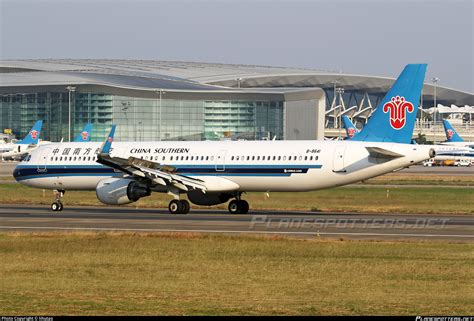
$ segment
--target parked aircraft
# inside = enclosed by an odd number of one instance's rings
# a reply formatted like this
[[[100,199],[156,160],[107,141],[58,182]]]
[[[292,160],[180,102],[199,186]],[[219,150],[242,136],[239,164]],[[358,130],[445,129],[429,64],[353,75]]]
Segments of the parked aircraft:
[[[38,120],[23,140],[18,141],[14,143],[4,143],[0,144],[0,157],[3,159],[12,159],[17,157],[20,158],[39,146],[40,136],[43,120]]]

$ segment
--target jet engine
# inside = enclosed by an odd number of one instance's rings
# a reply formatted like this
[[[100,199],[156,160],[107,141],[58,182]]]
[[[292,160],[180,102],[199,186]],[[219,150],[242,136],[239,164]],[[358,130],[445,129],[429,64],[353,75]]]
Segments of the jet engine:
[[[100,181],[97,185],[96,189],[96,193],[97,197],[102,203],[110,205],[121,205],[126,204],[138,201],[140,198],[151,195],[151,190],[146,186],[132,179],[116,178],[108,178]]]
[[[227,202],[232,196],[231,194],[227,193],[203,193],[202,191],[198,190],[193,190],[187,193],[187,194],[189,201],[190,201],[194,204],[199,205],[207,205],[205,206],[215,205]]]

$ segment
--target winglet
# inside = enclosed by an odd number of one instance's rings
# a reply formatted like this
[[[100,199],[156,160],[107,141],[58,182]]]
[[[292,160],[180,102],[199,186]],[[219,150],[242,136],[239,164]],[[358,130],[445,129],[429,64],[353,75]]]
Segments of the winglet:
[[[110,152],[111,147],[113,140],[114,135],[116,127],[116,125],[112,125],[111,131],[110,132],[106,139],[103,143],[99,151],[99,154],[104,154],[108,155]]]
[[[447,142],[464,142],[464,140],[463,140],[452,126],[449,121],[445,120],[443,120],[443,124],[445,131],[445,133],[447,138]]]

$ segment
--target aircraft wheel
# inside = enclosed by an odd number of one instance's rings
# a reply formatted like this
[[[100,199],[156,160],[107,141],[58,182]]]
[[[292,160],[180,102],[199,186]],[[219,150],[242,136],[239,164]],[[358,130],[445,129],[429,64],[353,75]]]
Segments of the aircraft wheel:
[[[241,200],[240,203],[241,210],[240,211],[241,214],[247,214],[249,210],[249,203],[247,201],[243,200]]]
[[[239,201],[237,200],[233,200],[229,203],[228,207],[228,211],[231,213],[229,214],[240,214],[241,210],[241,205]]]
[[[190,210],[190,203],[186,200],[180,200],[179,203],[180,203],[180,207],[181,209],[180,214],[188,214]]]
[[[182,206],[179,200],[171,200],[168,207],[170,213],[173,214],[180,214],[182,207]]]
[[[53,212],[58,211],[60,211],[61,206],[59,202],[53,202],[51,205],[51,209]]]
[[[64,206],[63,205],[60,201],[59,203],[58,201],[59,207],[58,211],[62,211]]]

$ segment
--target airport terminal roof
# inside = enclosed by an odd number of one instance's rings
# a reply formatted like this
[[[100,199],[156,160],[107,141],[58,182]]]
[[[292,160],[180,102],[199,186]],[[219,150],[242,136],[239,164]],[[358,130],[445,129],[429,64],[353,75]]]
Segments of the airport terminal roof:
[[[84,59],[33,59],[29,60],[0,60],[0,90],[14,87],[68,85],[85,85],[95,84],[132,89],[149,90],[165,89],[169,91],[247,91],[249,87],[259,91],[273,91],[276,87],[280,90],[291,90],[312,87],[327,89],[334,87],[334,81],[338,81],[337,85],[348,90],[359,90],[371,93],[385,93],[393,82],[395,78],[364,75],[358,75],[318,70],[250,65],[148,60],[85,59]],[[444,104],[469,105],[474,105],[474,95],[470,93],[437,85],[437,99]],[[425,84],[424,91],[424,99],[429,100],[433,98],[434,89],[431,84]]]

